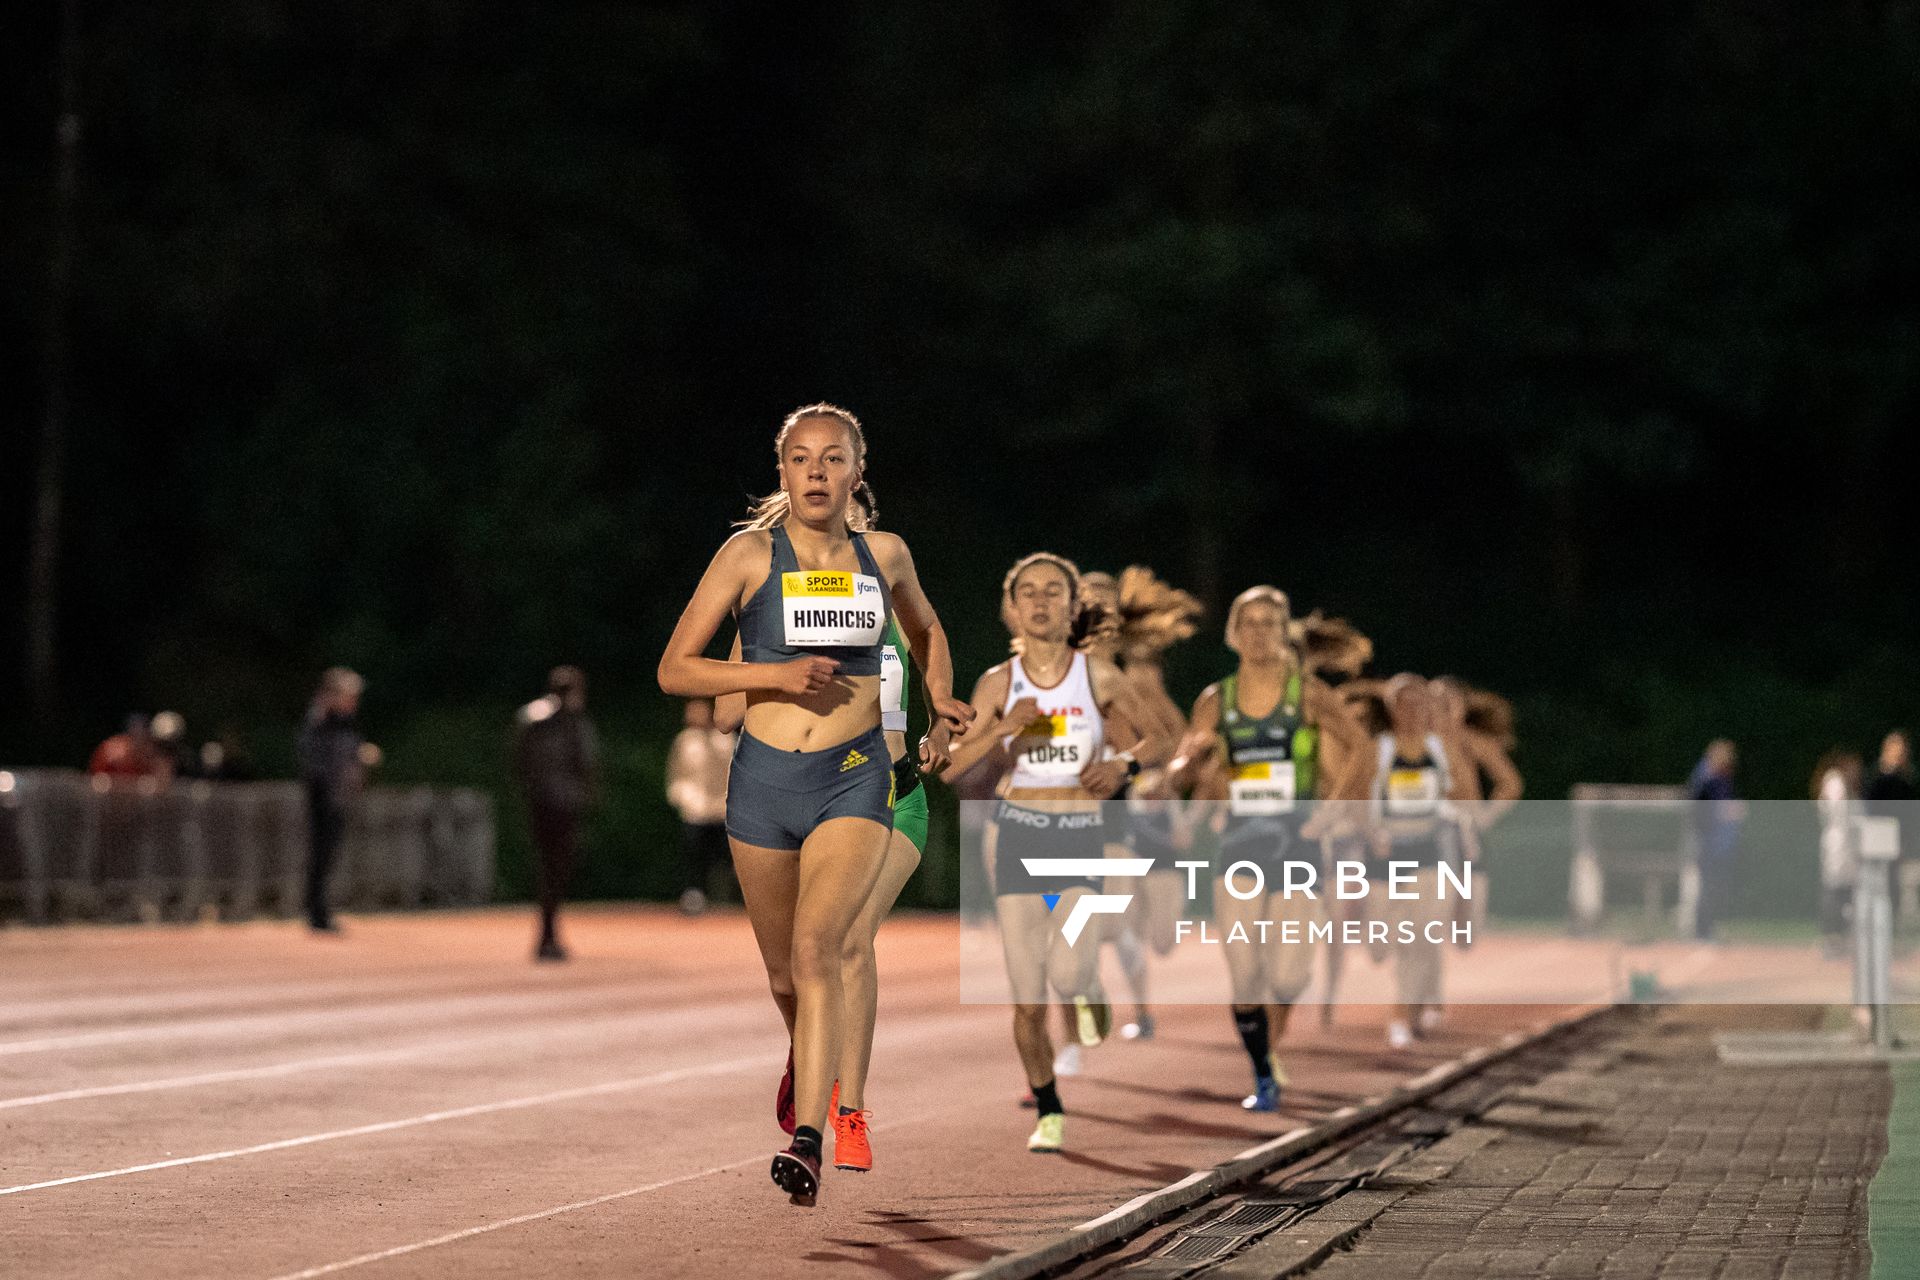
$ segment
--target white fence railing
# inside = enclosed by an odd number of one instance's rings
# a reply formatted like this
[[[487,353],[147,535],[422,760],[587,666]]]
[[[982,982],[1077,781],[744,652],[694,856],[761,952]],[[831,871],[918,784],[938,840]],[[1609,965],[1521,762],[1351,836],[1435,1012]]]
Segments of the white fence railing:
[[[114,781],[69,770],[0,771],[0,918],[177,920],[300,912],[308,845],[306,796],[299,783],[224,783],[188,780],[162,785],[151,779]],[[372,787],[356,800],[332,881],[334,902],[353,908],[471,905],[489,901],[494,884],[495,824],[492,801],[484,793],[467,789]]]

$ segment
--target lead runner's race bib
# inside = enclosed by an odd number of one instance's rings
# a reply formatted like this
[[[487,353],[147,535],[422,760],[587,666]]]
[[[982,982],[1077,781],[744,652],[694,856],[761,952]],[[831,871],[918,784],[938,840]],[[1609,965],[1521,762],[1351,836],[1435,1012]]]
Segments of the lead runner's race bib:
[[[1429,816],[1436,812],[1440,801],[1438,771],[1430,768],[1414,769],[1393,769],[1388,776],[1384,807],[1387,814],[1393,816]]]
[[[881,643],[886,623],[881,586],[875,577],[853,571],[795,571],[782,574],[781,587],[786,646],[790,648],[871,647]]]
[[[1246,762],[1235,767],[1229,785],[1229,812],[1234,816],[1277,816],[1293,812],[1296,804],[1296,781],[1295,762],[1290,760]]]

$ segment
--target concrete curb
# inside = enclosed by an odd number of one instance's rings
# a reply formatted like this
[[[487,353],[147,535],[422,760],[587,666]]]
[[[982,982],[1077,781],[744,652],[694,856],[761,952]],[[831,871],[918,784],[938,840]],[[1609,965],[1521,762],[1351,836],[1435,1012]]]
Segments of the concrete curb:
[[[1417,1103],[1518,1052],[1539,1045],[1611,1012],[1616,1005],[1592,1006],[1524,1032],[1509,1033],[1490,1046],[1483,1046],[1436,1067],[1368,1104],[1342,1108],[1317,1125],[1297,1129],[1249,1149],[1222,1164],[1194,1172],[1165,1188],[1144,1194],[1045,1243],[949,1275],[945,1280],[1026,1280],[1078,1261],[1171,1215],[1259,1177],[1345,1135]]]

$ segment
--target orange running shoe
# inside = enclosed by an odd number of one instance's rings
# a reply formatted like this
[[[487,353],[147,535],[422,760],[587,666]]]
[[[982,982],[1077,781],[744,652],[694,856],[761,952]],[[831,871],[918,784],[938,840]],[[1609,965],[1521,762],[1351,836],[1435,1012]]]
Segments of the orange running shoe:
[[[859,1110],[841,1114],[836,1106],[832,1119],[835,1135],[835,1152],[834,1167],[843,1170],[866,1172],[872,1169],[872,1154],[868,1137],[868,1111]]]

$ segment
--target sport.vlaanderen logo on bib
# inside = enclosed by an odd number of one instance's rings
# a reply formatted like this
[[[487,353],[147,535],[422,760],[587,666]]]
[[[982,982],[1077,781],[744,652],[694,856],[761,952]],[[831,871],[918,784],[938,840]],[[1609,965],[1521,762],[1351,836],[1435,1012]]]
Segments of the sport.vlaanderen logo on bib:
[[[880,643],[886,620],[881,604],[883,598],[878,580],[870,575],[843,571],[795,571],[782,574],[781,585],[786,644],[790,647],[866,647]]]

